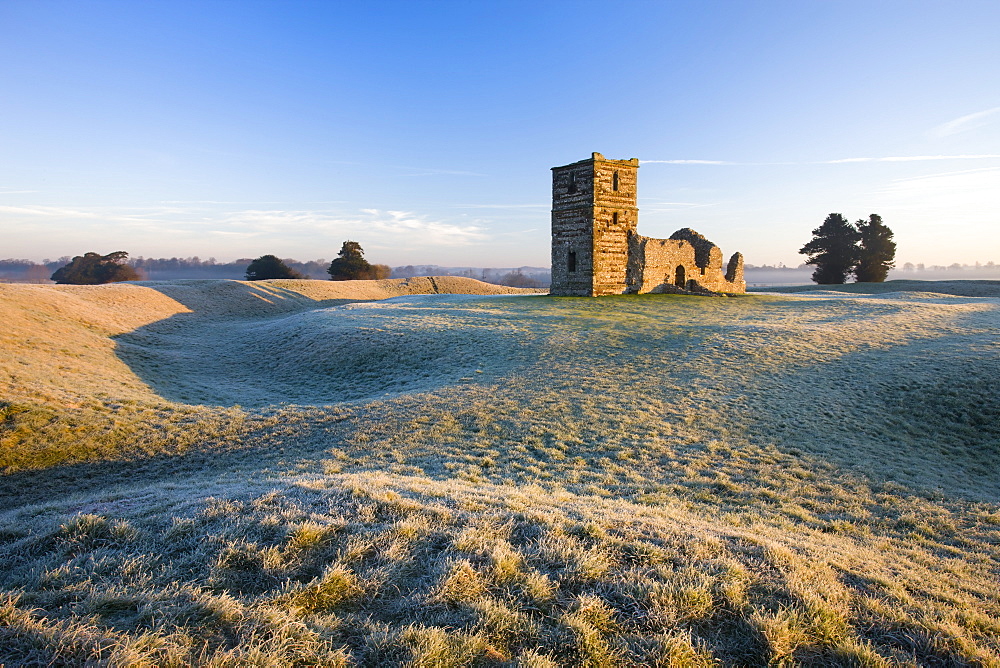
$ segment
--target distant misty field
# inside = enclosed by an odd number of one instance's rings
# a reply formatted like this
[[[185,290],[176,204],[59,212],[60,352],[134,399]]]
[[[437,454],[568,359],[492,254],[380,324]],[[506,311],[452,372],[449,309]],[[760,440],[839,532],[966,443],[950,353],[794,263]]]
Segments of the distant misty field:
[[[0,467],[0,621],[0,663],[101,663],[111,665],[664,665],[1000,665],[1000,394],[1000,282],[912,282],[714,298],[662,295],[570,299],[524,294],[459,278],[337,283],[314,281],[179,281],[85,287],[0,284]]]

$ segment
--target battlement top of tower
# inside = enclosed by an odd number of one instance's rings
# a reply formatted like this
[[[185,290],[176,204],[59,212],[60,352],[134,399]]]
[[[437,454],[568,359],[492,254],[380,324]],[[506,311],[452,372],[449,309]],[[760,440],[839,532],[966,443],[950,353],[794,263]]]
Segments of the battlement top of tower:
[[[604,163],[610,163],[639,168],[639,158],[621,159],[611,159],[605,158],[603,154],[594,151],[591,158],[579,161],[566,165],[550,168],[553,170],[566,168],[584,164],[590,164],[599,162]]]

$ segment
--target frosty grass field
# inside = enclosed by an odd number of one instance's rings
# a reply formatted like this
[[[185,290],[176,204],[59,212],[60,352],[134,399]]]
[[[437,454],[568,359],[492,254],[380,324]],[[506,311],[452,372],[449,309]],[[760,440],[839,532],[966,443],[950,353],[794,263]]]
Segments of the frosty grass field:
[[[440,278],[342,284],[317,281],[182,281],[89,287],[0,285],[0,663],[7,665],[408,665],[417,666],[1000,665],[1000,336],[1000,283],[847,285],[845,290],[709,298],[656,295],[593,299],[519,295],[409,293],[491,291],[475,281]]]

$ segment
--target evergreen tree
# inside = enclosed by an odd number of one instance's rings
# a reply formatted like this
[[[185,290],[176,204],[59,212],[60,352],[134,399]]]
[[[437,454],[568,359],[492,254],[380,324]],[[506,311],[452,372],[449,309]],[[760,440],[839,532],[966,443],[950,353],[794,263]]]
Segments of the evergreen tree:
[[[884,225],[880,216],[876,214],[870,214],[868,222],[863,219],[857,221],[856,225],[860,235],[860,247],[859,258],[854,272],[857,282],[884,282],[890,269],[894,268],[894,260],[896,249],[896,244],[893,240],[893,233],[888,227]]]
[[[809,255],[806,263],[816,266],[811,279],[818,284],[843,284],[856,267],[859,257],[859,250],[857,244],[861,237],[857,229],[852,225],[840,213],[830,213],[820,227],[812,231],[813,239],[800,249],[799,253]]]
[[[280,259],[274,255],[268,254],[253,260],[248,266],[245,274],[246,280],[251,281],[273,279],[302,279],[302,275],[289,267]]]
[[[127,281],[140,280],[141,276],[135,269],[125,263],[128,257],[128,253],[124,251],[117,251],[103,256],[95,252],[89,252],[82,256],[76,256],[67,264],[59,268],[52,275],[50,279],[60,284],[92,285]]]
[[[345,241],[342,246],[337,258],[333,260],[327,270],[332,280],[355,280],[372,278],[372,266],[364,259],[364,252],[359,243],[354,241]]]

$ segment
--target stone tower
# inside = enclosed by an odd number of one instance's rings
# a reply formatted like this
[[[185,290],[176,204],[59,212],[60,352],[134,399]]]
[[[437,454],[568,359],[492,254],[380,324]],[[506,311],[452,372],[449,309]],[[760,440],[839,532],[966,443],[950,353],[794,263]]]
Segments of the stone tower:
[[[552,243],[552,279],[550,295],[596,296],[626,293],[626,270],[629,254],[629,237],[636,232],[638,213],[636,194],[638,159],[622,160],[605,159],[601,153],[593,153],[592,158],[553,169],[553,201],[551,217]]]

